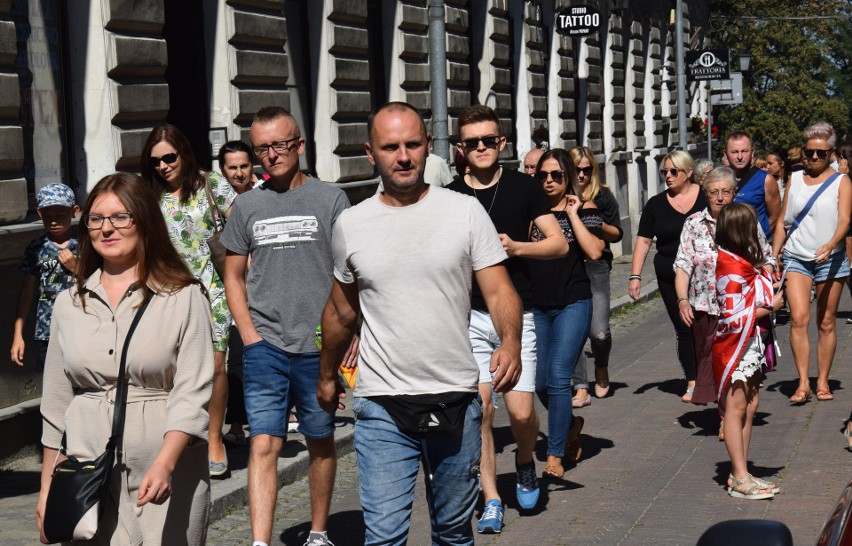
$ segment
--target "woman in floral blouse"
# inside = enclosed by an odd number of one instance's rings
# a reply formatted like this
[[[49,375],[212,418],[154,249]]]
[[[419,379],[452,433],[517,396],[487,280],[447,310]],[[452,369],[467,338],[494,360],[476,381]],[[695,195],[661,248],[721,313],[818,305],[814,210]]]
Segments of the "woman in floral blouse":
[[[735,173],[729,167],[718,167],[711,171],[704,182],[703,189],[708,205],[705,209],[688,217],[681,232],[680,243],[674,264],[677,302],[681,320],[694,331],[694,354],[697,371],[696,383],[691,402],[704,405],[715,400],[715,386],[712,367],[712,351],[719,311],[715,290],[717,249],[715,239],[716,220],[722,208],[733,201],[736,189]],[[767,265],[775,268],[769,245],[760,229],[758,237],[767,259]]]
[[[212,309],[215,369],[212,395],[209,407],[210,418],[208,456],[211,476],[220,477],[228,472],[227,458],[222,439],[222,431],[228,392],[225,359],[231,318],[225,297],[223,281],[215,270],[207,239],[215,233],[215,222],[221,222],[230,215],[230,207],[236,195],[230,185],[217,172],[202,172],[187,137],[174,125],[166,124],[154,128],[148,136],[141,155],[141,174],[160,196],[159,204],[167,225],[171,240],[188,267],[207,289]],[[208,183],[217,210],[212,210],[204,185]]]

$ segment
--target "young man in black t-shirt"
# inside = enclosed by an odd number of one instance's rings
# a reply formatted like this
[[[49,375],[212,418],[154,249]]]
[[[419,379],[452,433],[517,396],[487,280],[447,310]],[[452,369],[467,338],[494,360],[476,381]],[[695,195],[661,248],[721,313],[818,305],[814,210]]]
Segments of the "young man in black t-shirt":
[[[492,219],[509,257],[505,264],[524,307],[521,356],[522,362],[521,379],[513,390],[503,394],[513,434],[518,445],[516,459],[517,481],[516,493],[521,509],[533,509],[538,501],[539,491],[533,457],[533,451],[538,432],[538,418],[533,407],[533,394],[535,387],[536,354],[530,278],[524,258],[551,259],[565,256],[569,247],[557,221],[551,212],[549,202],[540,184],[527,175],[500,166],[498,158],[506,144],[497,115],[488,106],[474,105],[462,112],[459,117],[460,140],[458,148],[469,164],[469,174],[453,182],[448,188],[476,197]],[[502,529],[502,503],[496,487],[496,463],[492,429],[494,409],[491,381],[496,368],[492,369],[491,356],[500,343],[479,287],[474,283],[472,295],[472,308],[469,332],[473,351],[480,368],[479,390],[483,403],[481,477],[485,507],[477,529],[479,533],[499,533]],[[529,242],[529,230],[533,222],[545,237],[539,242]]]

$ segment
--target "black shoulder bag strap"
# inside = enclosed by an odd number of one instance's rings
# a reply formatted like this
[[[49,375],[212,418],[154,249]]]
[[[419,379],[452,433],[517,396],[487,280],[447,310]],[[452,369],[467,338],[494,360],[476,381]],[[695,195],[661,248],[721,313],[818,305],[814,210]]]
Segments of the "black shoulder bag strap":
[[[112,433],[110,437],[106,448],[108,451],[115,449],[119,440],[123,434],[127,395],[128,390],[127,383],[125,379],[126,371],[126,362],[129,345],[133,334],[143,314],[154,295],[153,291],[148,288],[148,297],[144,303],[140,306],[135,315],[128,330],[124,343],[121,357],[115,401],[115,407],[112,426]]]

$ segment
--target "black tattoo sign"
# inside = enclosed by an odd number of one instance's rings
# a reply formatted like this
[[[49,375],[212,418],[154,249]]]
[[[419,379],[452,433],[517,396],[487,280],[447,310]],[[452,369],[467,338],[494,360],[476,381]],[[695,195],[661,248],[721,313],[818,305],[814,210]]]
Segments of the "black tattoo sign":
[[[593,5],[576,5],[559,10],[556,14],[555,25],[556,31],[560,34],[572,37],[583,37],[588,36],[599,30],[601,18],[599,9]]]

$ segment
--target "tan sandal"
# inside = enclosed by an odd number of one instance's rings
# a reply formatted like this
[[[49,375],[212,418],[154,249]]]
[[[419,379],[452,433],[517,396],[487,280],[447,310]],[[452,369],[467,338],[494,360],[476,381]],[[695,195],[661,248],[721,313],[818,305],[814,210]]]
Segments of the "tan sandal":
[[[776,484],[760,478],[751,475],[752,480],[760,486],[762,490],[770,490],[775,495],[780,494],[781,491],[779,486]],[[729,474],[727,484],[730,489],[733,480],[734,479],[732,474]]]
[[[739,480],[732,477],[730,486],[727,493],[732,497],[750,500],[757,500],[772,499],[774,495],[769,488],[762,488],[749,473],[743,479]]]
[[[561,465],[557,464],[548,464],[544,469],[542,473],[542,478],[547,478],[560,479],[564,477],[565,471]]]

